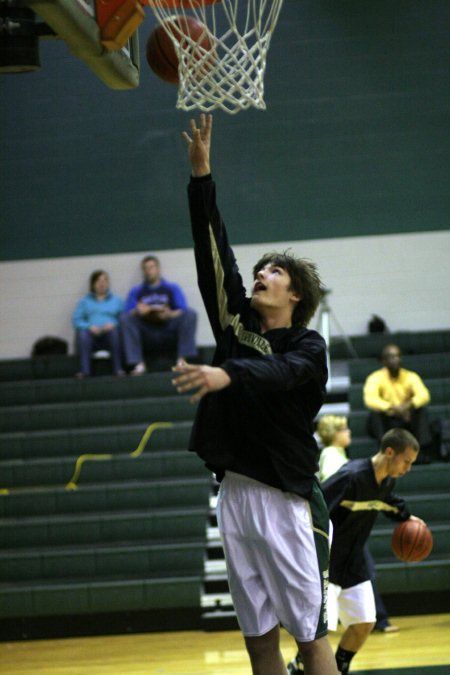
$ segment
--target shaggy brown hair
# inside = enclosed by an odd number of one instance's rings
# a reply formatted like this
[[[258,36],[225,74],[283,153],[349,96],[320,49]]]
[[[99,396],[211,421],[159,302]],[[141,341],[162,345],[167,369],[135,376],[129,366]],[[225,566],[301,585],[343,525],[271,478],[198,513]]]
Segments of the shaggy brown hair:
[[[307,326],[309,322],[312,318],[323,296],[325,289],[322,284],[317,268],[316,264],[307,259],[299,258],[286,251],[285,253],[275,252],[269,252],[262,256],[255,265],[253,269],[253,278],[256,279],[258,272],[267,265],[274,265],[282,268],[289,274],[291,281],[291,285],[290,289],[301,296],[301,300],[297,304],[293,312],[292,319],[292,324],[295,325]]]

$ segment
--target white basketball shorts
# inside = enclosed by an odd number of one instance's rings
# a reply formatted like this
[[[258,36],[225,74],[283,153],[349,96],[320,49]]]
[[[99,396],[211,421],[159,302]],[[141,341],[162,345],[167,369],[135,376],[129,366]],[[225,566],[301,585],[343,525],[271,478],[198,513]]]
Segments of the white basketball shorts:
[[[220,487],[217,510],[218,521],[226,560],[230,591],[242,633],[248,637],[263,635],[280,623],[298,642],[309,642],[327,634],[326,609],[329,552],[328,539],[328,512],[320,488],[315,483],[311,500],[274,488],[242,475],[227,471]]]
[[[371,581],[367,581],[345,589],[330,582],[328,589],[328,622],[329,630],[334,631],[338,628],[338,619],[346,629],[350,625],[361,623],[371,623],[376,621],[376,610],[373,589]]]

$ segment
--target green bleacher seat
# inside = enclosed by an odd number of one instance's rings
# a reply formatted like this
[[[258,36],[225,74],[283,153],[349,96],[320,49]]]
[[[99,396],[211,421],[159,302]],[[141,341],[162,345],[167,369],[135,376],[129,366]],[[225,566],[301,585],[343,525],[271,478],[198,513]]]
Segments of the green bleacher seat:
[[[140,377],[112,377],[105,378],[93,377],[82,380],[56,378],[58,379],[28,381],[0,382],[0,395],[3,406],[37,405],[38,404],[72,402],[103,401],[115,399],[139,398],[157,396],[175,395],[175,391],[171,382],[173,374],[164,372]]]
[[[365,437],[366,435],[368,412],[366,411],[360,410],[355,412],[351,411],[348,416],[349,424],[351,429],[353,438],[356,439],[360,437]],[[428,413],[430,420],[441,419],[450,419],[450,404],[440,405],[436,405],[430,404],[428,407]]]
[[[90,580],[74,582],[70,580],[35,584],[27,582],[13,584],[0,587],[0,618],[58,616],[107,612],[148,610],[174,608],[199,607],[201,588],[201,576],[184,577],[178,576],[152,579],[148,578],[136,579]]]
[[[409,473],[396,482],[396,491],[401,494],[431,494],[443,491],[444,487],[450,485],[450,464],[436,463],[426,465],[413,465]]]
[[[88,461],[83,464],[79,485],[83,486],[87,484],[102,481],[106,482],[110,481],[149,480],[158,478],[204,476],[205,472],[204,464],[195,453],[191,453],[184,450],[169,450],[157,451],[150,450],[146,453],[134,458],[127,455],[118,455],[107,461]],[[73,475],[75,464],[75,458],[67,457],[58,458],[30,460],[25,461],[17,460],[0,462],[1,489],[5,489],[52,485],[65,486]]]
[[[106,578],[122,574],[124,578],[145,577],[189,576],[200,573],[203,567],[204,549],[204,539],[193,542],[181,542],[169,543],[141,542],[134,544],[111,545],[94,544],[90,546],[65,547],[57,549],[49,548],[37,548],[30,551],[0,551],[0,576],[2,583],[19,582],[34,580],[40,581],[62,579],[68,580]]]
[[[175,396],[171,396],[107,401],[95,401],[27,406],[15,406],[0,408],[0,427],[4,432],[41,430],[128,424],[147,423],[158,421],[177,421],[192,420],[195,412],[195,406],[191,404],[188,397]]]
[[[7,518],[90,512],[99,514],[103,512],[120,511],[125,513],[131,510],[153,509],[162,506],[167,507],[200,506],[207,503],[210,490],[210,475],[205,471],[202,477],[137,481],[127,481],[81,485],[76,489],[67,489],[63,487],[37,488],[23,489],[0,495],[0,517]]]
[[[354,336],[350,336],[352,344],[359,358],[378,358],[383,348],[387,344],[394,343],[400,347],[404,355],[432,353],[450,353],[450,331],[446,330],[435,330],[437,331],[409,332],[404,331],[386,334],[371,334]],[[351,359],[345,341],[337,337],[331,337],[330,354],[332,359]]]
[[[30,381],[42,379],[49,380],[53,378],[72,378],[79,369],[78,359],[77,355],[51,355],[34,358],[10,359],[0,360],[0,382],[13,382],[19,380],[26,380]],[[155,352],[151,355],[146,355],[146,362],[148,370],[152,373],[169,371],[176,360],[173,350],[165,350],[160,352]],[[214,346],[199,346],[197,362],[211,364],[214,351]]]
[[[449,517],[445,514],[450,514],[450,493],[446,492],[434,492],[430,494],[408,494],[405,498],[411,513],[421,518],[428,523],[441,521]],[[401,484],[399,479],[398,484]]]
[[[73,377],[77,371],[78,365],[78,359],[74,356],[56,355],[32,358],[4,360],[0,360],[0,381],[32,380],[39,378],[49,379],[55,377]]]
[[[427,593],[432,591],[436,591],[441,593],[450,589],[450,556],[443,559],[427,560],[417,563],[405,563],[399,562],[377,564],[377,586],[381,594],[398,593]]]
[[[428,354],[406,355],[402,357],[402,367],[417,372],[424,379],[436,379],[444,377],[450,377],[450,353],[437,353],[435,354]],[[380,368],[381,364],[379,359],[368,358],[370,359],[356,359],[348,361],[349,375],[352,384],[363,383],[368,375],[375,370]]]
[[[182,538],[187,541],[190,537],[199,538],[205,535],[205,527],[208,505],[202,507],[158,508],[136,511],[96,513],[82,513],[46,516],[4,518],[0,522],[0,543],[2,548],[32,548],[38,545],[52,546],[120,541],[138,541],[144,539],[158,539],[162,541],[176,540]]]
[[[356,437],[352,439],[352,443],[348,450],[349,457],[352,459],[365,458],[370,457],[376,453],[378,449],[378,444],[376,440],[368,437]]]
[[[60,457],[68,456],[72,458],[81,454],[106,452],[111,454],[131,452],[135,450],[149,424],[145,423],[114,426],[64,429],[23,432],[13,432],[0,434],[0,459],[20,459],[27,460],[35,458]],[[187,448],[192,422],[187,422],[177,422],[170,428],[159,428],[153,433],[147,447],[151,449],[176,448]]]

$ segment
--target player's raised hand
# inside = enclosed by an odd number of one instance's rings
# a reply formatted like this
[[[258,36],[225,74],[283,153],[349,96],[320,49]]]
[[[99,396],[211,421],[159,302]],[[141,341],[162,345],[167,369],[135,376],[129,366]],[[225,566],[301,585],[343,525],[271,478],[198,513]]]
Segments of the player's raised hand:
[[[200,113],[198,125],[194,119],[190,119],[190,134],[187,132],[183,132],[183,137],[187,144],[188,148],[188,154],[192,169],[192,175],[198,177],[210,174],[210,150],[213,119],[211,114],[207,115]]]
[[[199,401],[202,397],[208,393],[221,390],[228,386],[232,382],[229,376],[223,368],[206,365],[187,364],[184,360],[180,360],[172,370],[179,375],[172,380],[172,384],[176,387],[178,393],[185,393],[197,389],[197,391],[190,399],[193,403]]]

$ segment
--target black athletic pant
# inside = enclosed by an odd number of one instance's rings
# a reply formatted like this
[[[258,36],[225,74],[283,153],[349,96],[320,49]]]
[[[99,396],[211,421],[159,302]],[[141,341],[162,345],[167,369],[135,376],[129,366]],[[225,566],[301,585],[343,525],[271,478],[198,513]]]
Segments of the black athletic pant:
[[[409,422],[405,422],[402,418],[393,417],[381,412],[371,411],[369,416],[367,430],[370,436],[380,441],[385,432],[393,428],[400,427],[408,430],[414,435],[423,449],[432,444],[433,440],[426,407],[411,409],[411,418]]]

